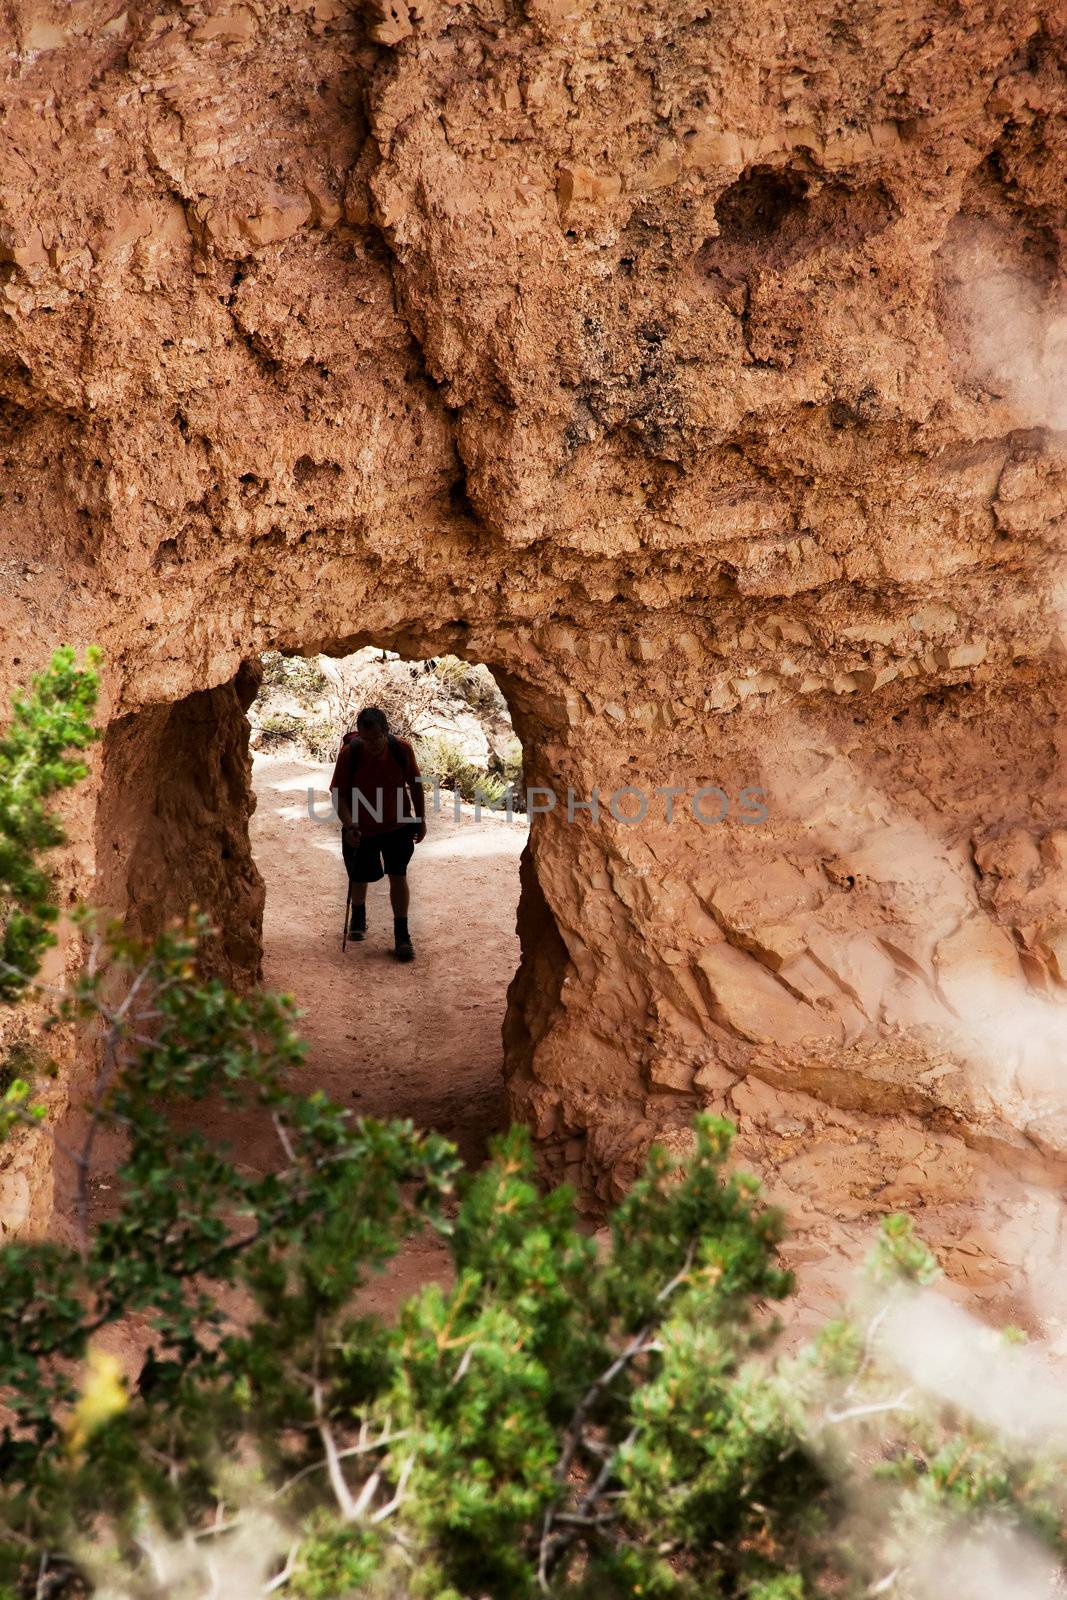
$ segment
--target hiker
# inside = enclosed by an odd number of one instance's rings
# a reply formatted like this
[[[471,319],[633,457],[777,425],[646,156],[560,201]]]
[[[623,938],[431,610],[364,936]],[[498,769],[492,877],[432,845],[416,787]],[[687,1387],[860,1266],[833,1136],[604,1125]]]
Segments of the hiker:
[[[405,874],[415,846],[426,837],[424,793],[412,744],[390,733],[386,716],[380,708],[371,705],[358,713],[355,731],[344,736],[329,788],[337,793],[336,810],[342,825],[342,853],[351,888],[350,938],[361,942],[367,933],[366,904],[367,885],[388,875],[394,926],[394,954],[400,961],[411,961],[415,955],[408,928],[409,888]]]

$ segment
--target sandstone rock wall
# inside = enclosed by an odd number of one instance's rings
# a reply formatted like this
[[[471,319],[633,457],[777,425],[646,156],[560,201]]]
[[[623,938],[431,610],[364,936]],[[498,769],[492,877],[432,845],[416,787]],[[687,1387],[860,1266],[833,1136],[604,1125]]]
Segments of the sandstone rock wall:
[[[247,808],[232,683],[262,648],[344,652],[371,641],[418,657],[445,650],[490,664],[506,691],[531,781],[561,796],[534,827],[520,913],[525,950],[505,1029],[513,1106],[537,1128],[547,1164],[605,1197],[619,1190],[653,1134],[680,1127],[698,1104],[732,1109],[768,1162],[811,1140],[810,1106],[837,1108],[839,1140],[865,1150],[852,1202],[860,1208],[900,1179],[906,1156],[876,1138],[880,1119],[912,1119],[922,1146],[988,1152],[1010,1172],[1051,1171],[1066,1148],[1056,1061],[1065,984],[1067,822],[1060,712],[1067,456],[1062,386],[1066,22],[1005,3],[806,6],[559,0],[200,1],[9,0],[0,193],[0,431],[4,671],[16,680],[60,639],[97,640],[106,650],[105,744],[98,816],[85,817],[68,862],[138,914],[193,892],[223,918],[229,971],[254,972],[259,893],[243,842]],[[765,788],[768,819],[703,825],[683,797],[670,824],[659,796],[641,823],[565,810],[566,790]],[[162,816],[156,767],[170,738],[181,752],[189,805]],[[807,1110],[776,1134],[758,1086],[785,1086]],[[814,1141],[815,1187],[843,1157]],[[174,838],[205,838],[174,877]],[[211,725],[228,727],[224,756],[208,751]]]
[[[209,968],[240,989],[261,977],[260,934],[265,890],[250,852],[248,823],[254,804],[246,711],[258,688],[258,674],[249,664],[231,684],[194,693],[175,703],[151,706],[110,722],[103,747],[100,795],[96,813],[96,875],[93,900],[124,915],[132,934],[151,938],[169,919],[182,918],[194,903],[220,931],[204,947],[203,958]]]

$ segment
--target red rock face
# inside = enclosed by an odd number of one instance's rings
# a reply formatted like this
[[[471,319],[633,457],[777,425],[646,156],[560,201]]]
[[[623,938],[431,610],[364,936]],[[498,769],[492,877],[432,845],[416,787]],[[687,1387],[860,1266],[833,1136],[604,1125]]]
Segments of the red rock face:
[[[103,644],[110,732],[70,865],[147,925],[155,905],[191,893],[221,919],[220,965],[237,978],[255,975],[259,904],[245,839],[244,733],[229,683],[262,648],[344,650],[370,640],[419,656],[447,649],[491,665],[508,693],[531,780],[560,798],[534,826],[520,912],[525,947],[504,1030],[513,1107],[536,1126],[547,1166],[605,1200],[620,1191],[648,1142],[710,1104],[739,1116],[749,1157],[861,1215],[883,1194],[951,1196],[991,1151],[1008,1182],[1067,1153],[1052,1039],[1067,975],[1067,819],[1060,734],[1067,459],[1064,448],[1065,29],[1054,8],[1041,23],[1018,5],[793,8],[566,0],[155,6],[14,1],[0,137],[0,365],[5,663],[15,681],[62,638]],[[627,785],[651,798],[641,822],[565,806]],[[154,806],[170,728],[182,775],[163,824]],[[702,784],[727,791],[728,815],[710,826],[689,803]],[[766,821],[745,820],[736,799],[747,784],[766,790]]]

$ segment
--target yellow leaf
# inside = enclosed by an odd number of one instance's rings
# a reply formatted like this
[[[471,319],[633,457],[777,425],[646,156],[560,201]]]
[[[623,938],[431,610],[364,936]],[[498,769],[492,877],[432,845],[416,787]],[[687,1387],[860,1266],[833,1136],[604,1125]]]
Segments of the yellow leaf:
[[[80,1393],[71,1415],[64,1426],[67,1453],[75,1457],[82,1453],[89,1438],[110,1419],[125,1409],[129,1399],[120,1362],[114,1356],[95,1346],[90,1346]]]

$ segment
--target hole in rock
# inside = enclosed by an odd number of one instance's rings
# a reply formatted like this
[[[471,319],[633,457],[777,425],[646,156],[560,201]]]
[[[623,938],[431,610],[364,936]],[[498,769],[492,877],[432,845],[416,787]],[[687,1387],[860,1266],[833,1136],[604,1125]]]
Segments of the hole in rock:
[[[898,210],[882,182],[853,186],[837,180],[825,181],[792,168],[755,166],[722,193],[714,206],[720,233],[705,243],[697,258],[698,269],[706,273],[724,272],[746,278],[763,267],[781,271],[805,259],[814,250],[856,249],[867,238],[880,234],[894,220]]]
[[[302,1022],[314,1084],[362,1114],[405,1117],[454,1137],[467,1161],[481,1160],[487,1136],[506,1121],[501,1036],[507,989],[520,958],[516,922],[519,856],[526,841],[521,751],[503,695],[488,669],[446,654],[414,662],[371,645],[342,658],[265,656],[263,684],[249,711],[256,808],[250,826],[252,856],[265,884],[262,973],[267,987],[292,993],[306,1014]],[[391,733],[414,751],[424,784],[427,833],[406,864],[383,851],[365,870],[387,872],[365,888],[366,937],[341,949],[347,882],[329,788],[341,740],[367,705],[384,710]],[[392,821],[397,775],[388,756],[389,790],[374,790],[362,837],[373,842],[379,822]],[[394,895],[402,911],[406,888],[414,962],[394,958]],[[520,796],[507,815],[507,785]],[[397,833],[380,836],[394,845]]]
[[[725,244],[744,242],[750,239],[766,239],[779,230],[790,216],[803,207],[808,188],[807,180],[799,173],[767,167],[755,167],[730,186],[716,202],[715,211],[720,231],[719,238]]]
[[[294,1088],[326,1093],[358,1114],[407,1118],[452,1137],[468,1164],[482,1161],[488,1136],[508,1121],[504,1073],[506,1036],[508,1072],[517,1071],[555,1012],[566,952],[537,883],[524,804],[527,775],[508,702],[520,708],[524,727],[539,728],[538,700],[528,687],[503,675],[507,700],[488,668],[443,653],[413,661],[369,645],[348,655],[301,657],[273,653],[244,665],[233,681],[115,719],[105,734],[96,855],[96,903],[123,916],[132,935],[152,938],[168,920],[199,906],[217,931],[204,950],[204,968],[240,990],[256,983],[294,995],[308,1052]],[[342,948],[348,881],[329,786],[341,740],[365,705],[380,705],[397,735],[411,743],[425,779],[427,834],[406,865],[413,962],[396,961],[390,877],[370,883],[366,893],[367,936]],[[225,1139],[249,1168],[268,1171],[284,1159],[276,1131],[266,1115],[203,1104],[170,1108],[183,1126]],[[102,1209],[121,1150],[101,1144],[96,1158]]]

